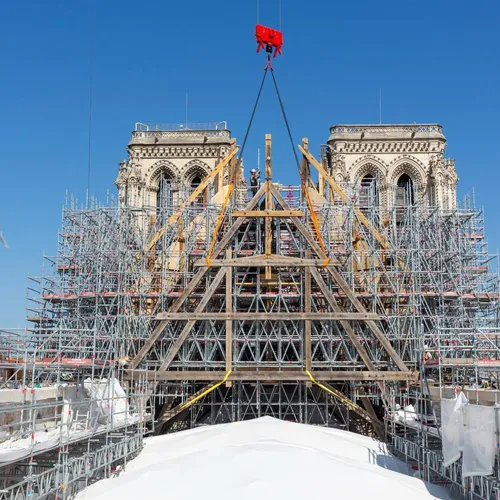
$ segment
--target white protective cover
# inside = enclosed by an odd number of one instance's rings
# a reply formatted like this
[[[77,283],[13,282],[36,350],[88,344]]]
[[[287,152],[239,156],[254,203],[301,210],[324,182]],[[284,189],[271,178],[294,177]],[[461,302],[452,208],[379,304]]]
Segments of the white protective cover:
[[[477,476],[486,476],[492,474],[495,459],[496,445],[496,433],[495,410],[493,407],[489,407],[476,405],[467,405],[465,409],[465,428],[464,439],[463,462],[462,472],[464,477]]]
[[[464,418],[463,409],[468,403],[467,399],[463,393],[459,393],[456,399],[441,399],[441,420],[442,448],[444,461],[443,463],[444,467],[448,467],[460,458],[464,443]]]
[[[202,427],[145,439],[145,448],[138,457],[128,463],[124,471],[117,477],[99,481],[77,495],[77,500],[140,500],[144,499],[187,500],[378,500],[401,500],[452,499],[444,489],[407,475],[407,466],[391,455],[384,444],[372,439],[346,431],[281,421],[268,417],[255,420]]]

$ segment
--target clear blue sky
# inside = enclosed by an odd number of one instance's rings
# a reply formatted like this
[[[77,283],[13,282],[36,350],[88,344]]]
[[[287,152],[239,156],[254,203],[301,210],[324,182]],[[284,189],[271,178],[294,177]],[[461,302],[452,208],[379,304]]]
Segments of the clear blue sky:
[[[0,247],[0,326],[9,327],[24,326],[26,276],[41,274],[41,254],[55,254],[66,189],[84,200],[87,181],[89,67],[91,12],[95,11],[94,84],[91,192],[104,201],[108,189],[113,193],[118,161],[126,157],[125,148],[135,121],[170,123],[185,121],[185,92],[189,94],[189,122],[227,121],[233,133],[241,142],[261,76],[265,57],[256,54],[253,34],[256,17],[256,0],[212,1],[47,0],[1,1],[0,14],[0,45],[2,58],[0,74],[0,123],[1,167],[0,226],[11,248]],[[329,126],[336,123],[378,123],[378,92],[383,89],[383,123],[439,122],[449,142],[448,155],[456,158],[461,195],[475,187],[477,204],[486,208],[487,233],[492,251],[500,245],[498,211],[500,204],[500,148],[498,120],[500,108],[500,4],[499,0],[465,1],[432,0],[428,1],[358,0],[354,2],[282,0],[282,27],[285,38],[284,55],[274,63],[296,143],[306,135],[315,154],[328,136]],[[247,167],[253,163],[265,132],[273,133],[275,179],[297,184],[298,178],[271,85],[267,86],[245,155]],[[273,26],[278,24],[278,0],[260,0],[260,22]]]

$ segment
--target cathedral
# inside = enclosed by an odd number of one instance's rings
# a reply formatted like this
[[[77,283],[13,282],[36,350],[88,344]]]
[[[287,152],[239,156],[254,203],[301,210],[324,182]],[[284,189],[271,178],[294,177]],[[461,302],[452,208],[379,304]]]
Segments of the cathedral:
[[[329,173],[337,183],[348,192],[356,193],[354,200],[361,206],[366,205],[376,206],[382,211],[392,206],[422,204],[430,207],[435,206],[445,210],[456,208],[456,188],[458,179],[453,159],[445,157],[446,141],[441,125],[434,124],[395,125],[333,125],[322,156]],[[155,208],[161,203],[175,206],[206,177],[227,154],[234,140],[225,123],[186,127],[166,127],[137,124],[127,148],[128,158],[120,164],[117,182],[120,203],[129,206]],[[212,197],[227,183],[227,178],[218,178],[214,184]],[[324,186],[318,186],[321,193]]]

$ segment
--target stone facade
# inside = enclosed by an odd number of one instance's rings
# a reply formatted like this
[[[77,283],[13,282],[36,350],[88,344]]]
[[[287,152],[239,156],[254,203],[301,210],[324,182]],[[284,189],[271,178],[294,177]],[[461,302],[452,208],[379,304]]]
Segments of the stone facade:
[[[377,186],[377,201],[383,209],[398,204],[401,189],[406,189],[407,195],[410,191],[412,195],[406,197],[414,203],[424,203],[432,206],[436,205],[444,209],[452,209],[456,207],[456,188],[458,179],[453,159],[444,158],[446,141],[439,124],[412,124],[410,125],[336,125],[331,127],[327,150],[327,159],[330,172],[338,184],[345,186],[349,184],[355,186],[376,182]]]
[[[227,155],[232,141],[230,131],[226,129],[218,129],[214,126],[207,126],[202,130],[187,129],[165,130],[158,126],[153,130],[145,126],[145,130],[135,130],[127,147],[128,158],[120,164],[117,183],[120,204],[139,207],[148,206],[153,207],[157,206],[157,197],[162,179],[168,179],[173,190],[174,202],[178,202],[189,190],[214,169],[221,159]]]
[[[421,203],[446,209],[456,208],[456,188],[458,179],[453,159],[445,158],[446,140],[439,124],[412,124],[408,125],[335,125],[330,130],[326,155],[329,171],[338,184],[357,196],[368,186],[377,194],[369,203],[376,203],[382,209],[401,203]],[[227,155],[233,141],[229,130],[213,126],[168,130],[164,127],[136,127],[127,148],[128,158],[121,163],[116,184],[118,188],[120,204],[139,207],[157,207],[161,180],[168,179],[172,202],[176,204],[187,196],[190,190],[215,168],[219,161]],[[214,184],[218,189],[227,183],[227,179],[219,179]]]

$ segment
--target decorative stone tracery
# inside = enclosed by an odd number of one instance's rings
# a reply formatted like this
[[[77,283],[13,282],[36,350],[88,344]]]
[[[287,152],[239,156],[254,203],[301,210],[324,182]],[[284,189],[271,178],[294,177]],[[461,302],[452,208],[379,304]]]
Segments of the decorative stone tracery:
[[[427,125],[410,124],[412,125],[340,125],[332,127],[328,143],[330,155],[328,159],[332,175],[339,184],[351,184],[356,188],[367,174],[378,178],[381,208],[387,207],[395,201],[388,193],[395,193],[398,180],[402,174],[407,174],[412,181],[417,203],[436,204],[443,208],[456,207],[456,185],[458,180],[453,160],[444,158],[446,143],[441,127],[435,124]]]

